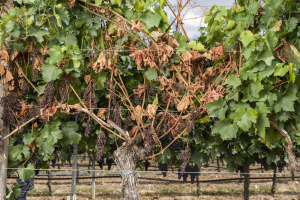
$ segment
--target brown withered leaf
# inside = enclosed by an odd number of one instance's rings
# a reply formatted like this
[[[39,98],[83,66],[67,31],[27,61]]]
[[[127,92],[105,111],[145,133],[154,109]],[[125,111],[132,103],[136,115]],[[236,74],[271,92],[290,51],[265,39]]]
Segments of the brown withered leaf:
[[[9,91],[10,89],[10,91],[14,89],[14,79],[11,72],[8,70],[6,70],[6,81],[8,84],[7,85]]]
[[[143,109],[142,108],[139,104],[135,109],[134,107],[134,111],[131,116],[132,120],[141,121],[143,116],[146,116],[147,114],[147,112]]]
[[[39,59],[35,57],[33,58],[34,62],[33,61],[34,65],[33,63],[33,69],[36,69],[40,72],[42,72],[41,65],[42,67],[42,63],[40,63]]]
[[[3,127],[0,127],[0,131],[3,131]],[[1,135],[1,137],[2,137],[2,136]]]
[[[31,41],[27,42],[28,48],[28,52],[34,52],[33,46],[34,48],[34,42],[29,42]]]
[[[213,100],[217,100],[220,98],[218,97],[222,97],[224,96],[218,93],[213,89],[212,91],[210,87],[201,98],[200,100],[204,102],[205,106],[208,103],[215,101]]]
[[[134,90],[134,94],[136,94],[140,97],[143,97],[144,95],[145,90],[145,86],[143,84],[139,84],[138,87],[138,89],[134,89],[133,92]]]
[[[48,54],[49,53],[49,49],[45,48],[44,48],[40,50],[41,54],[44,55]]]
[[[4,61],[8,62],[10,58],[6,48],[3,48],[0,52],[0,60],[6,60]]]
[[[200,85],[200,83],[194,83],[196,84],[190,83],[189,85],[189,89],[191,93],[196,94],[198,94],[201,90],[201,92],[204,91],[205,87],[204,89],[204,86]]]
[[[166,42],[167,43],[173,48],[176,49],[179,45],[180,47],[179,43],[169,34],[167,33],[165,34],[161,37],[162,41]]]
[[[160,83],[159,89],[163,91],[167,91],[172,89],[173,81],[172,79],[168,79],[164,78],[161,76],[160,75],[157,79],[158,83],[159,81]]]
[[[93,65],[93,67],[92,65],[94,71],[97,73],[101,72],[103,68],[104,69],[111,69],[111,61],[109,61],[107,62],[106,56],[104,52],[101,52],[99,55],[99,56],[97,60]]]
[[[188,108],[188,106],[193,104],[192,98],[191,100],[192,95],[185,95],[178,104],[177,107],[177,109],[178,111],[182,111]]]
[[[186,62],[190,62],[192,58],[192,54],[188,51],[187,50],[181,55],[183,56],[181,56],[183,61]]]
[[[20,78],[24,77],[23,71],[21,67],[19,67],[18,70],[18,75]]]
[[[31,143],[31,144],[27,146],[31,149],[32,153],[33,152],[36,150],[37,146],[37,143],[35,138]]]
[[[153,104],[148,104],[146,112],[148,113],[149,119],[154,119],[156,115],[156,112],[158,108],[159,107]]]
[[[136,131],[138,127],[136,126],[135,125],[129,133],[129,136],[132,137],[134,136]]]
[[[20,51],[18,50],[17,50],[11,55],[10,60],[12,61],[17,57]]]
[[[90,75],[86,75],[84,78],[84,79],[87,85],[88,84],[89,84],[91,80],[91,76]]]
[[[25,104],[27,103],[25,101],[21,101],[22,106],[22,110],[21,111],[18,115],[18,118],[22,118],[22,119],[27,116],[28,116],[28,113],[26,113],[28,109],[32,108],[32,105]]]
[[[106,114],[107,110],[103,108],[100,108],[97,114],[97,116],[104,120],[106,119],[105,116],[105,112]]]
[[[38,126],[36,121],[33,125],[34,128],[37,128]]]
[[[19,79],[18,81],[20,89],[21,88],[24,86],[24,80],[23,79]]]
[[[0,74],[2,77],[5,73],[5,70],[3,65],[0,64]]]
[[[168,63],[169,62],[169,58],[173,55],[174,51],[174,49],[170,46],[162,44],[160,44],[156,46],[156,48],[157,56],[161,65],[164,61],[164,63]]]
[[[62,104],[62,109],[68,113],[69,113],[70,109],[68,104],[66,103],[64,104]]]
[[[105,40],[108,41],[112,41],[112,39],[107,33],[105,36]]]

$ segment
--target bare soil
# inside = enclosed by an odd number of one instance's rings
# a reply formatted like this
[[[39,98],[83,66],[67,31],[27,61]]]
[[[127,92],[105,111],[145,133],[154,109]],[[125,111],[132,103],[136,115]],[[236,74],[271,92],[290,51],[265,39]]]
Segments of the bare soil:
[[[156,181],[150,180],[139,179],[139,189],[140,199],[145,200],[153,200],[157,199],[164,200],[201,200],[234,200],[243,199],[243,183],[238,180],[234,181],[228,181],[208,183],[200,183],[202,193],[201,197],[197,195],[197,184]],[[296,178],[293,182],[290,177],[289,179],[278,179],[276,193],[273,197],[271,194],[272,179],[264,180],[251,180],[250,187],[250,200],[300,200],[300,180]],[[30,193],[27,199],[30,200],[64,200],[70,195],[71,187],[71,180],[52,180],[51,185],[54,192],[52,197],[49,196],[49,192],[47,184],[47,180],[34,180],[35,188]],[[102,178],[96,180],[96,200],[100,200],[121,199],[121,178],[112,178],[100,179]],[[91,199],[91,179],[80,179],[76,186],[77,200],[86,200]],[[225,174],[201,174],[199,179],[202,180],[222,179],[233,178],[239,178],[239,175]],[[141,175],[141,177],[165,179],[178,180],[177,174],[168,173],[166,177],[159,175],[152,174],[150,175]],[[210,172],[216,172],[218,169],[210,166],[217,166],[216,161],[213,163],[210,162],[208,168],[202,167],[201,171]],[[261,173],[260,165],[251,166],[251,173]],[[272,177],[272,174],[262,174],[256,175],[254,174],[250,177]],[[70,174],[72,171],[54,171],[53,174]],[[8,179],[8,186],[10,187],[15,181],[15,179]],[[149,170],[159,170],[155,167],[149,167]],[[88,164],[87,160],[81,163],[79,159],[79,164]],[[61,168],[64,169],[71,169],[70,165]],[[227,170],[222,167],[221,172],[227,172]],[[55,176],[55,178],[62,178],[67,176]],[[103,172],[97,172],[96,175],[100,176]],[[80,173],[88,174],[87,171],[81,171]],[[46,178],[46,176],[35,176],[41,178]],[[87,169],[87,167],[82,167],[81,165],[80,169]],[[265,173],[272,173],[272,171],[265,171]],[[278,175],[279,178],[285,175]],[[291,176],[289,173],[285,176]],[[95,169],[99,169],[98,165]],[[119,168],[115,167],[115,171]],[[110,173],[108,170],[106,173]],[[40,174],[46,174],[44,172]]]

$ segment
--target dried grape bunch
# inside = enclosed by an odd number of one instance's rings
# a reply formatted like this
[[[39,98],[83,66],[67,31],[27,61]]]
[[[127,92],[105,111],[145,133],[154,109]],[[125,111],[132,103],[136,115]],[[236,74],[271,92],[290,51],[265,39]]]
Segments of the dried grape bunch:
[[[116,103],[115,107],[112,107],[113,113],[113,117],[116,124],[120,127],[121,125],[121,120],[119,110],[119,105],[117,104]]]
[[[106,137],[104,132],[101,132],[99,135],[98,139],[97,139],[96,143],[98,146],[96,157],[96,158],[99,163],[102,159],[102,157],[105,151],[104,149],[106,142]]]
[[[88,138],[92,130],[92,121],[94,121],[90,118],[89,118],[86,123],[85,126],[85,137]]]
[[[186,147],[184,151],[179,155],[179,159],[183,162],[180,168],[182,173],[185,172],[185,169],[188,163],[189,163],[190,157],[190,152],[189,154],[190,148],[188,147]]]
[[[151,150],[151,146],[150,146],[152,138],[152,128],[153,127],[149,126],[145,129],[144,135],[144,139],[145,151],[146,154],[150,152]]]
[[[149,96],[150,95],[154,95],[156,92],[155,88],[154,87],[150,87],[148,91]]]
[[[20,102],[20,96],[15,92],[10,92],[10,95],[2,98],[0,102],[3,108],[3,114],[1,119],[2,119],[5,125],[15,124],[17,122],[14,113],[20,113],[22,109],[22,105]]]
[[[37,70],[36,69],[32,69],[32,81],[35,82],[37,81]]]
[[[21,96],[24,96],[29,90],[28,84],[25,80],[24,83],[22,87],[20,92]]]
[[[61,102],[63,102],[63,101],[69,94],[70,89],[69,91],[69,85],[70,77],[65,77],[65,79],[63,83],[62,82],[59,88],[59,93],[61,98]]]
[[[131,123],[131,119],[132,120],[130,115],[128,115],[123,122],[124,122],[123,129],[126,130],[129,126],[130,128]]]
[[[140,95],[134,95],[135,104],[138,105],[140,105],[141,107],[142,103],[142,98],[138,96]]]
[[[29,112],[30,119],[31,118],[38,116],[40,114],[39,109],[35,108],[37,107],[34,107],[30,108],[28,112]]]

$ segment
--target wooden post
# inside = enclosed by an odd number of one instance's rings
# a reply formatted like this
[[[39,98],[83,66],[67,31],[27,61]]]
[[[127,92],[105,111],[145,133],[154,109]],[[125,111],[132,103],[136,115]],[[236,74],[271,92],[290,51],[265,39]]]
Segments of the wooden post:
[[[105,176],[105,167],[103,166],[102,176]],[[102,184],[104,184],[104,178],[102,178]]]
[[[78,144],[74,144],[73,149],[73,166],[72,177],[71,194],[71,200],[76,200],[76,190],[77,174],[77,158],[78,148]]]
[[[218,172],[220,172],[219,159],[219,157],[217,157],[217,168]]]
[[[250,169],[250,165],[244,164],[244,200],[249,200],[249,194],[250,178],[250,173],[249,175]]]
[[[200,196],[202,195],[202,192],[200,187],[200,183],[198,182],[199,180],[199,176],[201,175],[197,175],[196,177],[197,185],[197,195]],[[199,173],[201,170],[201,165],[199,168]]]
[[[0,198],[1,200],[6,199],[6,189],[7,171],[8,155],[9,141],[9,137],[5,140],[0,142]],[[0,104],[0,128],[3,130],[0,132],[1,138],[3,138],[9,134],[9,126],[5,125],[4,124],[2,118],[3,112],[3,108]],[[13,0],[7,0],[3,2],[4,4],[3,8],[0,19],[4,14],[8,13],[9,9],[13,6]],[[5,96],[6,86],[6,82],[4,77],[1,81],[0,88],[0,98],[2,98]],[[0,63],[4,68],[13,67],[8,65],[11,64],[4,61],[0,61]],[[7,38],[8,41],[11,38]]]
[[[96,158],[94,153],[92,163],[93,167],[92,170],[93,168],[92,174],[93,178],[92,179],[92,186],[91,190],[92,194],[92,199],[95,199],[95,160]]]
[[[276,191],[276,185],[277,187],[276,178],[276,170],[275,168],[272,181],[271,194],[274,195]]]
[[[53,192],[52,193],[51,182],[52,175],[51,174],[51,170],[48,170],[47,174],[48,172],[48,180],[47,184],[49,192],[49,195],[52,196]],[[48,169],[50,169],[50,164],[48,164]]]
[[[295,181],[294,174],[294,172],[291,172],[292,176],[292,181]]]

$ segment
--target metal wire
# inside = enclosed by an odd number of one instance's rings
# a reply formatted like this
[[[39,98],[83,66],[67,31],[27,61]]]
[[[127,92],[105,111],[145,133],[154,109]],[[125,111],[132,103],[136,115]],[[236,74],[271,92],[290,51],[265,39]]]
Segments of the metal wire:
[[[286,175],[291,174],[293,173],[247,173],[237,172],[239,173],[233,172],[201,172],[203,171],[197,172],[187,172],[169,171],[134,171],[138,173],[143,173],[147,174],[147,172],[150,173],[164,172],[173,174],[186,173],[190,173],[188,174],[194,173],[199,174],[229,174],[233,175],[248,174],[256,174],[254,175],[267,174],[271,175],[273,174]],[[8,170],[6,169],[13,170],[30,170],[49,171],[88,171],[103,172],[107,171],[116,172],[123,172],[123,170],[94,170],[76,169],[39,169],[21,168],[4,168],[1,170]],[[294,174],[300,174],[300,172],[294,172]]]

